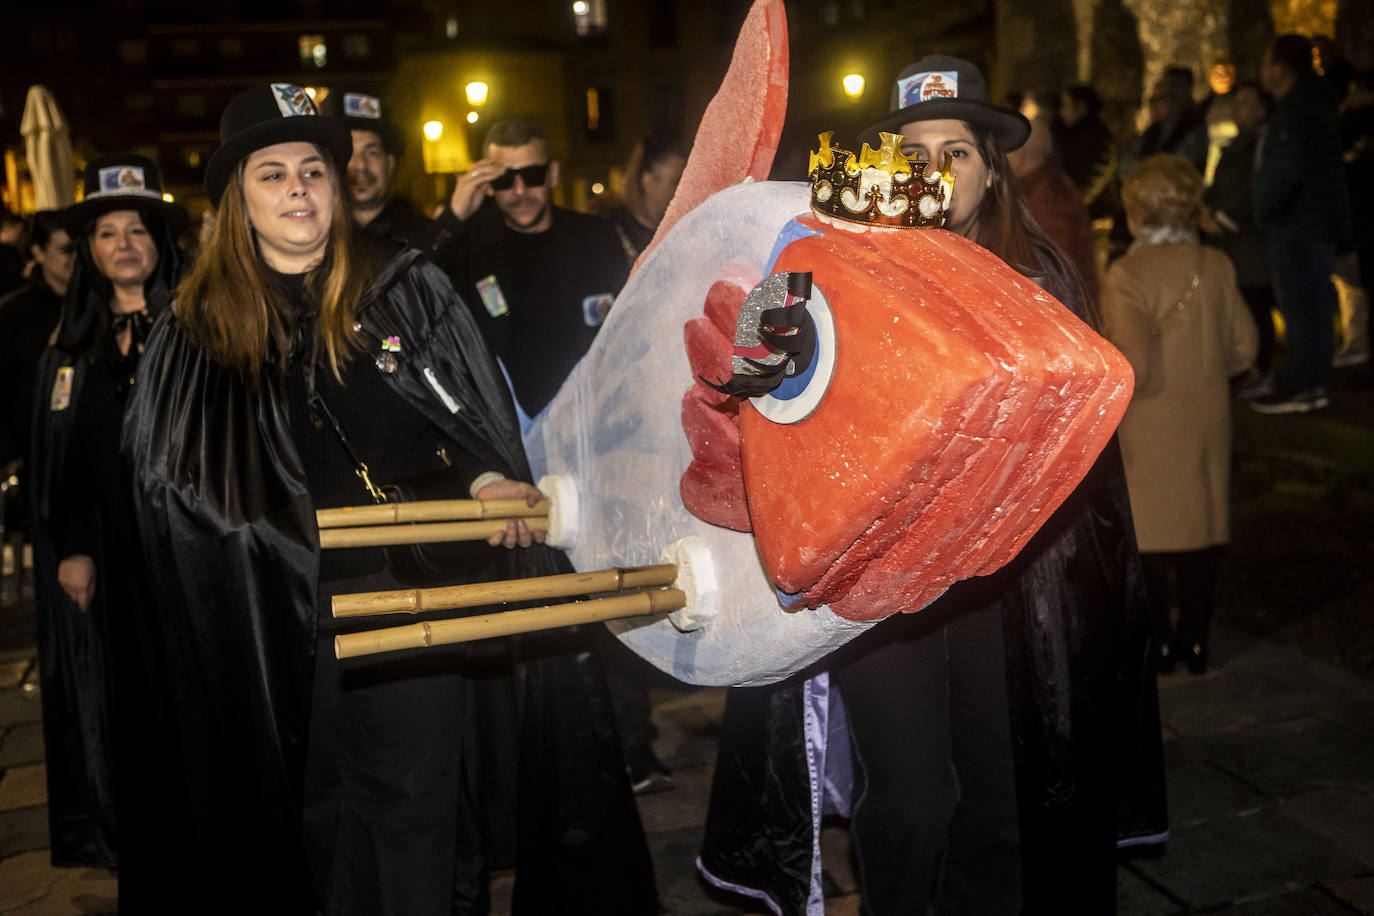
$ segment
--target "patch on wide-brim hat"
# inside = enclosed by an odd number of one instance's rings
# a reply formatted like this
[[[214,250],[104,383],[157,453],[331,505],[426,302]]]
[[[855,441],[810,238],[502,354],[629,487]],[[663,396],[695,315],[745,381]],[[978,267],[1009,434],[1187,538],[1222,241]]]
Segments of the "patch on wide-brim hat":
[[[220,122],[221,145],[212,155],[206,167],[205,187],[212,204],[217,206],[233,171],[243,159],[256,150],[279,143],[300,141],[314,143],[327,150],[341,176],[345,172],[352,152],[351,132],[347,126],[338,119],[321,117],[313,101],[303,88],[284,83],[273,83],[253,87],[236,96],[225,109]]]
[[[942,55],[930,55],[909,66],[899,75],[893,88],[888,116],[866,128],[859,138],[869,142],[881,132],[900,133],[903,125],[916,121],[946,119],[964,120],[990,130],[1003,151],[1009,152],[1023,145],[1030,133],[1030,125],[1026,118],[1013,109],[991,103],[986,83],[980,70],[968,61]]]
[[[332,89],[319,105],[320,113],[325,116],[340,119],[352,129],[372,131],[381,137],[387,152],[399,158],[406,150],[406,140],[404,134],[398,126],[383,116],[384,106],[380,97],[353,89]]]
[[[179,235],[187,225],[187,213],[181,206],[164,199],[164,189],[157,166],[151,159],[137,154],[120,152],[101,155],[90,160],[86,166],[83,185],[83,200],[60,211],[57,218],[60,226],[75,239],[93,219],[110,212],[129,209],[155,214],[165,221],[173,235]]]

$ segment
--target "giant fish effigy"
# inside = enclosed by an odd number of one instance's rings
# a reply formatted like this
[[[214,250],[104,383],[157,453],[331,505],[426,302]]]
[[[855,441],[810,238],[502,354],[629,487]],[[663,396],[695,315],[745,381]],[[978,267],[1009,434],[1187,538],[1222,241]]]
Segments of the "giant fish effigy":
[[[526,435],[531,464],[576,512],[560,543],[578,570],[676,561],[689,606],[668,616],[607,622],[624,643],[655,666],[690,684],[763,685],[799,671],[892,613],[918,612],[956,581],[993,572],[1010,560],[1082,479],[1114,431],[1132,394],[1132,372],[1119,353],[1037,285],[976,244],[936,227],[957,185],[948,173],[907,161],[890,134],[880,150],[844,151],[824,137],[811,162],[811,184],[760,181],[770,167],[785,105],[786,35],[781,3],[759,0],[749,14],[729,74],[704,118],[678,195],[588,353]],[[739,373],[740,355],[768,356],[760,337],[760,308],[802,306],[811,344],[804,358],[774,350],[771,365],[786,364],[778,389],[755,396],[728,395],[716,384]],[[809,297],[788,296],[786,276],[809,274]]]

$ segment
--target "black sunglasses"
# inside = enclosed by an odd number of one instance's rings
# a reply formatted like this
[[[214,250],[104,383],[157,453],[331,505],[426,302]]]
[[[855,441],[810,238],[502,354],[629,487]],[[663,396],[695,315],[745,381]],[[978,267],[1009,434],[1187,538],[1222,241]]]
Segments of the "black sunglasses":
[[[527,188],[539,187],[545,184],[550,163],[544,163],[512,169],[508,169],[491,181],[491,187],[495,190],[507,190],[513,187],[516,177],[519,177]]]

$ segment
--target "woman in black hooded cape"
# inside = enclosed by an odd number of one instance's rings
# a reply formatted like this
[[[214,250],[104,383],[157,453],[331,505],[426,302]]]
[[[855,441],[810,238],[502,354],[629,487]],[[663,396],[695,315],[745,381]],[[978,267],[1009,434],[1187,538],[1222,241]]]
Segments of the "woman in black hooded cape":
[[[77,260],[62,303],[62,317],[37,371],[32,442],[34,543],[52,862],[57,865],[116,865],[117,785],[129,772],[113,763],[128,735],[120,725],[135,726],[137,716],[120,716],[118,678],[136,673],[119,664],[129,608],[139,600],[141,566],[125,486],[118,473],[119,427],[151,320],[165,310],[181,264],[174,236],[186,223],[184,210],[163,200],[155,165],[142,156],[119,153],[93,158],[86,169],[85,199],[62,212],[58,220],[77,245]],[[118,211],[132,211],[156,247],[156,262],[142,284],[143,311],[112,317],[113,285],[92,255],[92,238],[100,218]],[[94,570],[94,590],[74,597],[59,581],[71,564]],[[122,353],[118,341],[121,329],[127,329],[127,351]]]
[[[336,896],[337,879],[352,880],[349,857],[389,841],[380,834],[325,849],[306,801],[332,792],[327,771],[369,751],[370,734],[342,738],[339,758],[319,754],[317,717],[338,718],[336,699],[320,695],[318,671],[337,681],[338,663],[317,653],[325,593],[313,495],[324,470],[302,459],[312,434],[300,382],[325,395],[331,413],[363,390],[394,408],[376,424],[424,421],[442,433],[450,455],[518,481],[529,477],[512,401],[464,306],[442,273],[414,250],[372,249],[368,288],[346,314],[360,345],[335,385],[310,333],[331,320],[328,301],[296,314],[297,329],[268,348],[257,371],[221,363],[192,331],[194,302],[183,301],[154,328],[125,428],[124,457],[129,462],[152,597],[141,633],[149,684],[147,713],[164,739],[149,756],[145,817],[156,827],[158,872],[140,885],[155,912],[193,894],[201,912],[381,912],[380,902]],[[497,649],[495,666],[505,670],[475,702],[497,719],[505,702],[513,711],[504,728],[482,733],[479,800],[516,798],[519,813],[499,812],[482,825],[460,818],[460,845],[485,828],[488,864],[508,864],[514,842],[515,906],[521,912],[656,912],[657,902],[647,850],[607,707],[603,680],[579,633],[562,632]],[[337,182],[348,160],[349,134],[340,122],[317,116],[303,91],[283,83],[249,89],[230,104],[220,125],[224,143],[207,168],[207,189],[222,211],[214,233],[238,233],[224,209],[244,206],[254,151],[288,157],[280,172],[288,183],[330,181],[335,209],[343,206]],[[563,555],[537,545],[497,554],[482,575],[506,578],[568,571]],[[426,851],[456,863],[444,879],[453,890],[453,912],[482,911],[484,903],[457,848]],[[340,248],[296,282],[283,272],[274,282],[294,287],[287,301],[306,300]],[[473,721],[431,704],[434,730],[462,727],[466,755]],[[388,684],[407,679],[396,662],[380,662]],[[518,787],[508,784],[517,766],[492,774],[518,751]],[[261,259],[263,248],[264,223],[250,222]],[[316,458],[334,462],[326,430]],[[433,889],[435,875],[417,868],[412,877]],[[313,143],[317,162],[290,158]],[[212,235],[201,256],[231,241]],[[268,276],[255,263],[249,280]],[[353,427],[351,439],[376,434]],[[417,711],[393,706],[399,719]],[[424,739],[408,726],[407,741]]]

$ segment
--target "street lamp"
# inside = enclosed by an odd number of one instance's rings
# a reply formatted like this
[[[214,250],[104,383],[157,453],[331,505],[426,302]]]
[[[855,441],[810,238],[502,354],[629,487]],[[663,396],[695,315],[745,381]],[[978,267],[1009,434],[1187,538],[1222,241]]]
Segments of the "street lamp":
[[[475,124],[479,120],[479,116],[478,112],[474,110],[475,111],[469,111],[466,116],[466,120],[468,124]]]
[[[487,99],[489,86],[485,82],[477,81],[469,82],[465,87],[465,93],[468,103],[475,107],[483,105]]]
[[[860,74],[856,73],[852,73],[843,77],[842,81],[843,89],[846,95],[852,99],[856,99],[860,97],[864,91],[865,81],[864,77]]]
[[[443,125],[440,121],[432,120],[425,123],[422,128],[423,134],[427,140],[436,141],[441,138],[443,131]]]

